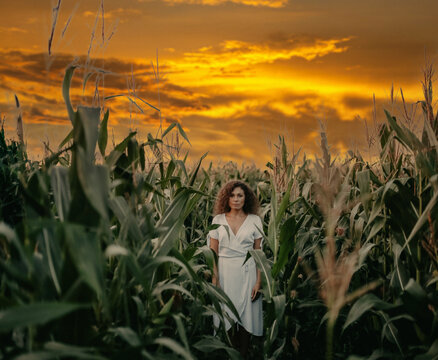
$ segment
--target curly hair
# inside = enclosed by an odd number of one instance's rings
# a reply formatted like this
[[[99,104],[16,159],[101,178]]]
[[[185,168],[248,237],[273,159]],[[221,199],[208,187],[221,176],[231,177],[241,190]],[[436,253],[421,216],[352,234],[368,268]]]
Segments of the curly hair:
[[[233,180],[228,182],[223,186],[219,192],[215,203],[214,210],[214,214],[220,214],[229,212],[231,210],[229,206],[229,199],[232,193],[235,188],[240,187],[244,192],[245,196],[245,200],[244,205],[242,209],[246,214],[258,214],[259,204],[258,199],[253,191],[245,182]]]

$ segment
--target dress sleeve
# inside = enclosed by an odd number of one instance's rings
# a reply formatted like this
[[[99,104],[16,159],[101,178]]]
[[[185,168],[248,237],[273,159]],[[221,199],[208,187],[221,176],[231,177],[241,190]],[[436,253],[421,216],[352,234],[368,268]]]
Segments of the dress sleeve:
[[[207,246],[210,247],[210,239],[212,238],[214,239],[218,239],[219,235],[219,232],[217,228],[216,229],[210,230],[207,235]],[[212,221],[212,225],[218,224],[218,218],[219,217],[215,216]]]
[[[257,215],[256,214],[254,221],[254,228],[253,237],[254,241],[256,239],[262,238],[262,243],[263,241],[264,236],[263,229],[263,225],[261,220],[259,216]]]

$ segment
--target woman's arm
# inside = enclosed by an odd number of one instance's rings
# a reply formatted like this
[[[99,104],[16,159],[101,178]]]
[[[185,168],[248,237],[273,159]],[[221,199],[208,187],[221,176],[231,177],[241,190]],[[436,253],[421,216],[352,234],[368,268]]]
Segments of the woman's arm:
[[[212,284],[216,286],[220,286],[219,278],[218,273],[216,262],[214,262],[213,269]],[[210,239],[210,247],[218,256],[218,251],[219,243],[217,239],[211,238]]]
[[[257,276],[256,283],[252,290],[251,297],[252,301],[256,300],[256,299],[258,295],[258,291],[260,290],[261,286],[261,273],[259,269],[257,269]],[[253,248],[256,249],[261,249],[261,242],[262,238],[258,238],[260,239],[255,239],[254,242]]]

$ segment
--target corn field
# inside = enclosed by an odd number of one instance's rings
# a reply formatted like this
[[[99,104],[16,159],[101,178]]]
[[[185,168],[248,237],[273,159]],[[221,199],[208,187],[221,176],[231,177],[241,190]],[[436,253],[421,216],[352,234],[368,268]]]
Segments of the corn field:
[[[216,255],[206,244],[215,197],[220,187],[230,179],[243,179],[255,190],[260,201],[265,234],[264,249],[249,252],[262,272],[264,320],[264,337],[252,339],[250,359],[438,359],[438,115],[433,108],[431,75],[424,84],[425,98],[421,103],[423,112],[422,133],[416,135],[388,111],[378,133],[379,157],[367,162],[357,153],[349,152],[343,160],[332,159],[325,132],[321,131],[321,156],[313,160],[289,151],[286,141],[280,135],[273,160],[265,168],[207,165],[203,156],[193,167],[171,147],[166,139],[173,134],[189,141],[180,125],[173,124],[159,135],[140,140],[134,131],[111,150],[107,149],[110,111],[92,107],[72,107],[69,91],[75,67],[68,67],[62,89],[72,130],[57,150],[40,162],[28,160],[22,141],[6,140],[3,128],[0,136],[0,359],[240,359],[222,326],[214,330],[211,315],[216,314],[225,322],[221,304],[234,308],[226,294],[210,282]]]

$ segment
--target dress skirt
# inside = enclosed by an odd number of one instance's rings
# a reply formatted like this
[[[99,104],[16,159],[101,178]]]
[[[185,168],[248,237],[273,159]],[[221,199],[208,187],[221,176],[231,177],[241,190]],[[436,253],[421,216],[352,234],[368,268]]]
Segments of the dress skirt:
[[[262,304],[262,300],[260,296],[254,301],[251,300],[251,293],[257,278],[257,272],[255,263],[252,257],[243,265],[246,257],[229,257],[219,256],[218,265],[218,271],[220,286],[232,301],[240,317],[240,322],[226,305],[225,309],[230,318],[237,322],[242,326],[250,333],[257,336],[263,336]],[[225,317],[226,331],[231,327],[230,321]],[[214,323],[217,328],[219,325],[219,318],[214,315]]]

